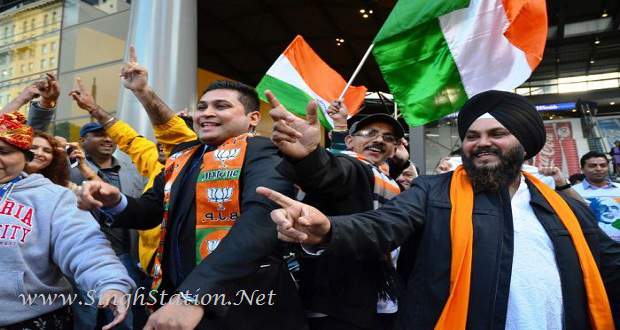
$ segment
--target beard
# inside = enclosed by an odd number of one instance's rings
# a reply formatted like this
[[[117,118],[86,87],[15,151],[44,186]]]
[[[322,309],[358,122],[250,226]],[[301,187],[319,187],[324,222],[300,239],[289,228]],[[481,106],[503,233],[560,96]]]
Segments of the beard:
[[[486,191],[491,192],[497,192],[503,187],[507,187],[515,181],[519,177],[524,160],[524,149],[520,144],[503,153],[498,148],[492,147],[487,147],[475,149],[472,153],[472,156],[483,152],[496,154],[500,160],[499,164],[492,166],[476,166],[471,158],[462,153],[462,159],[464,167],[472,184],[475,193]]]

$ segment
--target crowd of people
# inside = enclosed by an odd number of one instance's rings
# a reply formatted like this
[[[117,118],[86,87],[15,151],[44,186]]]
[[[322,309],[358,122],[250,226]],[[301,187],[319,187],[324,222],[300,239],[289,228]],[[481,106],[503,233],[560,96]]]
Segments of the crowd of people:
[[[347,109],[340,100],[334,100],[326,111],[335,124],[324,147],[315,101],[308,102],[305,119],[293,115],[271,91],[266,92],[274,125],[271,137],[258,136],[255,131],[261,119],[257,91],[237,81],[215,81],[203,92],[192,115],[173,111],[148,84],[148,70],[139,64],[132,46],[128,60],[121,69],[121,83],[140,101],[152,125],[156,141],[149,140],[101,107],[78,78],[69,96],[94,120],[81,127],[78,142],[47,134],[59,94],[58,82],[53,74],[27,88],[1,111],[0,121],[0,256],[3,261],[0,289],[0,329],[273,329],[485,329],[612,329],[620,324],[620,260],[619,187],[609,179],[607,155],[591,151],[581,158],[582,182],[569,182],[557,167],[534,168],[525,163],[541,150],[546,140],[542,117],[524,97],[509,92],[487,91],[470,98],[458,113],[461,148],[440,163],[433,175],[421,175],[410,160],[405,129],[388,114],[374,114],[347,121]],[[33,294],[75,296],[77,300],[28,301]],[[27,118],[15,110],[29,106]]]

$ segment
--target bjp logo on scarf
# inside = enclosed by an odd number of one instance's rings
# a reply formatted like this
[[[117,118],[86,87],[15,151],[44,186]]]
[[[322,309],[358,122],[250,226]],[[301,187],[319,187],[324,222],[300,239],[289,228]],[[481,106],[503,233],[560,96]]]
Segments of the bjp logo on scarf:
[[[240,153],[241,149],[239,148],[235,148],[237,149],[231,149],[215,150],[215,159],[219,160],[224,168],[228,166],[224,163],[227,161],[232,160],[238,157]]]
[[[225,227],[216,227],[214,228],[204,229],[204,233],[198,237],[199,239],[200,245],[197,247],[200,254],[201,260],[196,260],[199,262],[213,252],[218,246],[221,241],[228,233],[229,229]]]
[[[218,204],[217,210],[220,211],[225,210],[223,203],[230,201],[232,197],[233,193],[233,187],[224,187],[222,188],[208,188],[207,191],[208,200],[214,203]]]

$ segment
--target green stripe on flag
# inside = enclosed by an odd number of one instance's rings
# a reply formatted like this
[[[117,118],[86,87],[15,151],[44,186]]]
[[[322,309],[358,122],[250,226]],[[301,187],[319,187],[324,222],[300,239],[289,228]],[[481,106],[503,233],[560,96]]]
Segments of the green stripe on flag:
[[[437,17],[453,10],[467,6],[470,1],[432,1],[400,0],[375,39],[373,53],[385,79],[408,125],[417,126],[439,119],[458,110],[467,99],[458,70],[444,37]]]
[[[313,98],[300,89],[283,81],[268,75],[265,75],[256,87],[259,97],[261,100],[268,103],[268,101],[264,94],[266,90],[270,90],[284,106],[289,111],[299,116],[305,117],[307,104]],[[332,129],[320,108],[317,105],[317,111],[319,118],[319,120],[323,126],[330,130]]]

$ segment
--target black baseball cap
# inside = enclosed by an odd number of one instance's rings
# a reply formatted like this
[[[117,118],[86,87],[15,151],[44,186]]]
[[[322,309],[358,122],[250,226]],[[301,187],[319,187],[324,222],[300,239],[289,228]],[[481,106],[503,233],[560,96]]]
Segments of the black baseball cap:
[[[404,137],[404,130],[400,123],[395,119],[391,116],[386,114],[371,114],[373,115],[366,116],[351,125],[349,131],[349,135],[352,135],[358,131],[372,123],[379,122],[383,122],[388,124],[393,128],[395,137],[399,138],[399,139]]]

